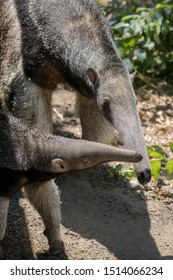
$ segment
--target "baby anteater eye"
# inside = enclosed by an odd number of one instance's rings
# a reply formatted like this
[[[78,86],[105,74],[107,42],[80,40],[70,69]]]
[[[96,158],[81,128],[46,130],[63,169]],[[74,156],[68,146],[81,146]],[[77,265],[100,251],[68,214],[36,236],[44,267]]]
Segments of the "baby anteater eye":
[[[82,160],[82,164],[85,165],[87,165],[89,162],[90,161],[86,158]]]
[[[62,164],[60,164],[60,166],[63,170],[64,169],[64,165]]]

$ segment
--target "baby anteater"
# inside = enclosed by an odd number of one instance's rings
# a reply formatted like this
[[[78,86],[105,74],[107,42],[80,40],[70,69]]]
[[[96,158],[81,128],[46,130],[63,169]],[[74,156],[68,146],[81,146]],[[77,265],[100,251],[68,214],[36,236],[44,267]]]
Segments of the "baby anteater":
[[[30,183],[28,187],[32,188],[32,183],[35,182],[46,181],[55,177],[60,173],[69,172],[67,171],[84,169],[102,162],[118,160],[119,161],[126,161],[137,162],[143,159],[141,155],[129,150],[114,148],[107,145],[84,140],[77,140],[64,138],[59,136],[55,136],[47,134],[43,134],[36,129],[29,128],[18,119],[0,110],[0,203],[0,241],[2,240],[5,232],[9,200],[12,195],[23,186],[28,183]],[[3,252],[0,246],[0,259],[3,258]],[[63,251],[63,243],[57,247],[62,246]],[[45,187],[43,183],[42,188]]]
[[[97,143],[91,141],[71,139],[51,135],[42,133],[36,129],[29,128],[17,118],[0,110],[0,193],[1,196],[10,196],[12,195],[27,182],[46,181],[57,176],[57,174],[67,172],[73,170],[79,170],[87,168],[102,162],[119,160],[117,161],[137,162],[143,159],[141,155],[129,150],[114,148],[105,144]]]

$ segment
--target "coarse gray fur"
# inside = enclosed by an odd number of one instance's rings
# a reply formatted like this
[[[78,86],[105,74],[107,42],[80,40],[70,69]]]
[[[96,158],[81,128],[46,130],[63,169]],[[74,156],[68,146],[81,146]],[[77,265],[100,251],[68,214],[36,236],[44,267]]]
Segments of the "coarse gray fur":
[[[76,88],[79,92],[77,105],[82,124],[83,136],[87,139],[102,142],[108,142],[112,135],[114,127],[118,130],[125,147],[136,150],[143,155],[143,160],[140,164],[134,165],[136,172],[141,183],[146,183],[150,178],[150,165],[146,151],[144,138],[138,114],[136,108],[136,99],[127,69],[120,58],[109,26],[97,1],[91,0],[51,0],[47,1],[39,0],[13,0],[15,4],[18,20],[14,28],[14,34],[18,33],[18,42],[19,48],[10,48],[11,38],[8,34],[3,42],[7,41],[7,45],[10,49],[8,56],[3,56],[6,65],[10,64],[9,57],[13,49],[12,57],[15,57],[14,65],[16,62],[16,75],[12,77],[11,83],[6,83],[7,90],[5,94],[9,108],[18,116],[25,119],[31,124],[40,128],[50,130],[51,128],[51,112],[50,108],[51,96],[51,92],[55,89],[58,82],[66,81]],[[3,76],[9,76],[4,73]],[[46,128],[42,126],[47,124]],[[15,61],[19,57],[19,61]]]
[[[78,91],[77,104],[79,114],[81,121],[83,138],[94,141],[109,143],[115,127],[118,131],[125,147],[136,151],[144,157],[140,163],[134,165],[140,183],[147,183],[151,178],[150,166],[145,146],[144,138],[138,114],[136,108],[136,99],[128,72],[118,54],[110,28],[96,0],[0,0],[0,38],[2,38],[0,48],[0,106],[12,111],[14,115],[23,119],[30,125],[47,132],[52,132],[51,111],[51,93],[56,87],[57,83],[66,81]],[[42,188],[43,183],[32,183],[33,187],[25,186],[28,196],[35,206],[44,220],[50,247],[55,254],[62,251],[59,228],[60,224],[60,204],[55,184],[51,181],[43,184],[47,186]],[[46,199],[53,196],[56,204],[52,207],[52,202]],[[54,218],[59,212],[59,219]]]
[[[0,107],[12,111],[17,116],[25,120],[28,124],[46,132],[52,132],[51,109],[51,90],[38,86],[31,81],[24,73],[22,51],[21,29],[14,1],[12,0],[0,0],[0,36],[1,40],[0,45]],[[52,180],[45,182],[40,182],[25,184],[25,190],[29,200],[41,215],[45,225],[45,232],[47,236],[50,248],[49,253],[63,258],[64,246],[60,236],[60,227],[61,217],[59,191],[54,181]],[[9,198],[5,197],[0,197],[0,207],[1,213],[0,222],[0,240],[2,240],[5,232]],[[4,258],[2,249],[0,249],[0,258]]]

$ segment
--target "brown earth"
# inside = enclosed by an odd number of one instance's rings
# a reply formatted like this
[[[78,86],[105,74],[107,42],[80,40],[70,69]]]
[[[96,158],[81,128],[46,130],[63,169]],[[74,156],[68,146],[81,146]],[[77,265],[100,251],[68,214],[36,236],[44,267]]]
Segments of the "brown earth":
[[[153,181],[145,187],[140,186],[134,181],[130,182],[122,176],[115,177],[110,170],[110,165],[105,164],[84,172],[77,172],[72,175],[64,175],[58,178],[57,181],[61,191],[62,209],[62,236],[65,243],[66,253],[69,259],[160,259],[173,259],[173,197],[172,199],[173,187],[172,182],[163,174],[157,183]],[[41,219],[26,199],[24,193],[21,192],[15,196],[10,205],[8,221],[8,227],[5,238],[2,245],[5,249],[6,259],[34,259],[38,252],[48,249],[47,241],[43,234],[44,227]],[[171,156],[168,148],[169,142],[173,140],[173,97],[165,94],[171,92],[171,88],[165,82],[158,85],[162,93],[158,94],[156,91],[148,90],[144,87],[137,91],[139,101],[138,106],[143,126],[147,144],[159,144],[165,149],[167,156]],[[81,137],[81,130],[79,120],[74,112],[75,94],[70,90],[61,88],[53,95],[53,117],[55,133],[59,133],[64,136],[76,138]],[[167,192],[160,191],[160,187],[167,189]],[[115,166],[115,163],[110,164]]]

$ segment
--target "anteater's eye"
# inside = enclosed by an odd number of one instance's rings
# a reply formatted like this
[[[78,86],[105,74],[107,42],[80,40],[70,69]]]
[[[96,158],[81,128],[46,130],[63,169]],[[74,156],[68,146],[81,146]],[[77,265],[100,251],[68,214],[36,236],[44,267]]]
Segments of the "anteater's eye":
[[[110,102],[109,98],[105,97],[107,98],[104,98],[102,106],[103,111],[109,111],[110,109],[109,110]]]
[[[110,106],[110,102],[109,98],[104,98],[102,105],[102,111],[104,114],[106,118],[110,120],[111,113]]]
[[[83,159],[82,164],[86,165],[90,162],[89,161],[88,159]]]

